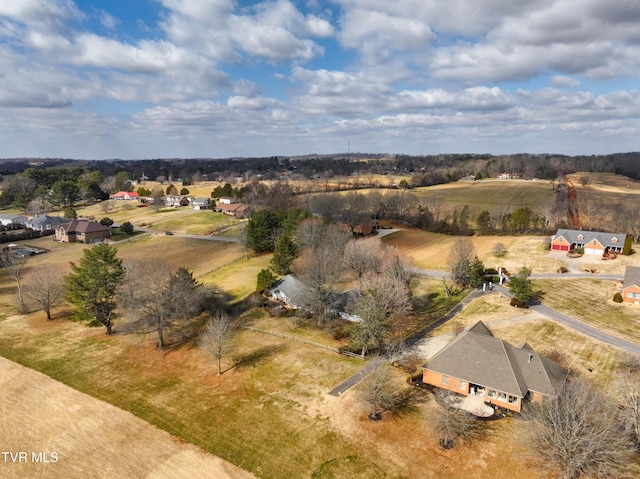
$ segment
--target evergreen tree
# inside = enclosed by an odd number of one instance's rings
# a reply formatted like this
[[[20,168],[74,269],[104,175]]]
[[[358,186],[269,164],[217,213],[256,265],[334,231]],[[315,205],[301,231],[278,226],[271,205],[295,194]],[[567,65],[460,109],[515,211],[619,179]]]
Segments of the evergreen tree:
[[[477,287],[481,285],[484,281],[484,275],[485,267],[482,261],[476,256],[470,267],[470,286]]]
[[[480,235],[488,235],[492,233],[492,229],[491,218],[490,212],[488,210],[484,210],[480,212],[480,213],[477,219],[477,224],[479,231]]]
[[[275,246],[273,257],[271,261],[271,268],[277,273],[281,275],[289,274],[291,265],[297,255],[297,249],[291,238],[287,235],[282,235]]]
[[[257,284],[256,291],[262,291],[268,289],[273,285],[276,280],[276,278],[273,274],[269,269],[262,269],[257,276]]]
[[[280,227],[276,213],[271,210],[265,209],[253,213],[247,223],[247,235],[249,247],[258,253],[273,251],[274,247],[274,232]]]
[[[518,274],[510,278],[509,283],[509,288],[514,300],[520,305],[527,307],[535,295],[531,281],[529,278],[531,274],[531,269],[524,267],[518,272]]]
[[[72,262],[70,263],[72,272],[65,276],[65,294],[68,301],[77,307],[76,318],[82,320],[97,321],[105,326],[107,334],[111,335],[116,306],[116,296],[118,288],[124,281],[125,271],[121,259],[117,258],[117,250],[113,247],[106,243],[100,243],[90,248],[85,249],[78,265]]]

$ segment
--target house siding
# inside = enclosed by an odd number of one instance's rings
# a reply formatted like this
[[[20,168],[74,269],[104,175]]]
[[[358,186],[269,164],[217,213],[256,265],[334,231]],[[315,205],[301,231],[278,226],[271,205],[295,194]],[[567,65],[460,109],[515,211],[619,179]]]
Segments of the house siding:
[[[439,388],[447,390],[466,396],[470,395],[470,382],[462,379],[446,376],[446,384],[442,384],[444,375],[436,372],[425,369],[423,372],[423,382]],[[510,395],[499,391],[495,391],[497,397],[489,397],[488,392],[491,388],[485,388],[484,401],[493,405],[516,412],[520,412],[521,408],[521,398],[516,396],[516,404],[511,404],[508,400]],[[534,400],[534,396],[538,395],[541,401],[542,396],[537,393],[532,393],[532,401]],[[499,399],[499,394],[504,394],[504,400]],[[461,389],[461,382],[465,383]]]
[[[633,285],[623,289],[622,297],[624,302],[635,304],[640,304],[640,286]]]

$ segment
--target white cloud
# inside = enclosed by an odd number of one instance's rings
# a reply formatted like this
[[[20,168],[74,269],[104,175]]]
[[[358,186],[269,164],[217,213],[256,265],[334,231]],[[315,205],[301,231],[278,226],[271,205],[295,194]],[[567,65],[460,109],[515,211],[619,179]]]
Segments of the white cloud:
[[[573,78],[567,76],[561,75],[556,75],[551,80],[553,84],[558,87],[576,87],[580,86],[580,82]]]

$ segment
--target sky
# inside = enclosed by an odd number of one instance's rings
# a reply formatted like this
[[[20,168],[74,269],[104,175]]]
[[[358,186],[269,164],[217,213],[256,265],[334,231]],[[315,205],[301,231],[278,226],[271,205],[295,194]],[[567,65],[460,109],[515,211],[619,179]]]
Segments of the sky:
[[[634,0],[276,0],[265,1],[187,0],[0,0],[0,157],[123,158],[127,159],[263,156],[360,152],[421,155],[445,153],[522,153],[601,154],[640,150],[640,1]]]

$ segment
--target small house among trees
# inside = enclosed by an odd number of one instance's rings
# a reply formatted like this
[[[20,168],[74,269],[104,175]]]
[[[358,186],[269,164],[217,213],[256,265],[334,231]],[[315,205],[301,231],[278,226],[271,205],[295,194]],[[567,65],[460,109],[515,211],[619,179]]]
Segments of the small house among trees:
[[[290,309],[299,309],[304,307],[305,301],[305,297],[308,293],[309,287],[300,281],[296,276],[289,274],[276,282],[272,287],[270,291],[272,298],[283,303]]]
[[[436,387],[452,391],[465,396],[478,396],[485,402],[520,413],[523,401],[539,402],[545,397],[557,397],[561,390],[569,372],[563,367],[533,351],[527,343],[517,348],[495,337],[483,322],[479,322],[459,335],[432,358],[423,367],[423,382]]]
[[[551,241],[551,251],[569,252],[578,249],[582,249],[586,255],[592,255],[603,256],[611,253],[624,254],[630,254],[630,250],[632,241],[632,237],[624,233],[611,233],[592,231],[558,229]]]
[[[635,304],[640,304],[640,267],[627,266],[625,272],[623,283],[622,297],[623,301]]]

